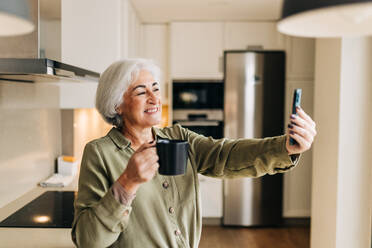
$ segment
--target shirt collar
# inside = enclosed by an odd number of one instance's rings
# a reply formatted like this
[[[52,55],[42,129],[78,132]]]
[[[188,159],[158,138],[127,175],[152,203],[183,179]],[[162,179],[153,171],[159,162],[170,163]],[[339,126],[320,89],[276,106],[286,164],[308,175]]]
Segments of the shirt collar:
[[[169,138],[161,131],[161,129],[156,127],[152,127],[152,132],[156,140],[157,140],[157,137],[165,138]]]
[[[115,127],[114,127],[109,131],[108,135],[118,148],[123,149],[124,149],[130,146],[131,142],[122,134],[120,130]],[[162,138],[168,138],[162,131],[161,133],[161,129],[154,127],[152,127],[152,132],[156,140],[158,136]]]
[[[114,127],[109,131],[108,135],[118,148],[122,149],[127,147],[130,146],[131,142],[126,138],[125,137],[120,131],[120,130],[115,127]]]

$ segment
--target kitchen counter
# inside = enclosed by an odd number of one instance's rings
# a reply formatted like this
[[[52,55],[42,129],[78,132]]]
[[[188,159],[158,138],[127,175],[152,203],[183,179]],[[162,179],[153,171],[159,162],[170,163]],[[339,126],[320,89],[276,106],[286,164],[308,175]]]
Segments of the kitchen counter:
[[[1,248],[16,247],[46,247],[50,248],[75,247],[71,239],[71,234],[70,236],[71,228],[5,228],[1,227],[0,232]],[[42,194],[47,191],[76,191],[77,189],[78,176],[76,176],[73,182],[69,186],[61,188],[57,187],[53,187],[43,188],[38,186],[28,192],[0,209],[0,221],[2,221],[15,212]]]

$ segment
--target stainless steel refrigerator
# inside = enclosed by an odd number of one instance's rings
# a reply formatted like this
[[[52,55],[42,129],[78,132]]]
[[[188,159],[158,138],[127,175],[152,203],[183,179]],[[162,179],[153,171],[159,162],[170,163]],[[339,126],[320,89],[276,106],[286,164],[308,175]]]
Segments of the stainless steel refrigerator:
[[[274,136],[283,134],[284,126],[285,70],[285,53],[281,51],[225,51],[224,57],[224,136],[230,138],[260,138]],[[282,222],[283,174],[268,175],[258,178],[224,179],[224,206],[223,225],[251,226],[265,226],[280,225]]]

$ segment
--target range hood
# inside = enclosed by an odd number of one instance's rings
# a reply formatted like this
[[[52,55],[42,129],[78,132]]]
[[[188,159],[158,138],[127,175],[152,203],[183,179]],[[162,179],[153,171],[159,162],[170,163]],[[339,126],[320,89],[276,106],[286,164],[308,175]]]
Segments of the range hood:
[[[0,58],[0,81],[25,82],[25,83],[44,82],[56,82],[61,81],[65,82],[70,81],[75,81],[79,82],[84,81],[98,81],[100,74],[89,70],[84,69],[74,66],[62,63],[50,59],[42,58],[38,59],[26,58]]]
[[[76,65],[72,65],[60,62],[62,57],[61,48],[61,0],[28,0],[30,7],[30,16],[36,27],[34,31],[29,34],[10,37],[0,37],[0,84],[2,81],[31,83],[38,82],[97,82],[99,78],[100,74],[93,71],[81,68]]]

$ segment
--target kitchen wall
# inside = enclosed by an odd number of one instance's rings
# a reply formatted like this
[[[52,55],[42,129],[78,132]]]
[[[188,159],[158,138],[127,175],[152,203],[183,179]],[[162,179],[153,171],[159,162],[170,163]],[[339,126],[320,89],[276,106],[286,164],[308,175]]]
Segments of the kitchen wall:
[[[368,37],[350,37],[339,39],[316,39],[316,66],[314,100],[314,119],[317,124],[318,133],[314,143],[312,197],[311,248],[328,248],[371,247],[371,211],[372,193],[371,189],[372,131],[371,127],[372,113],[372,74],[371,70],[372,60],[372,39]]]
[[[59,101],[60,89],[59,85],[46,83],[28,84],[0,81],[0,88],[0,202],[0,208],[35,187],[41,181],[52,175],[55,170],[55,159],[61,154],[74,156],[80,160],[86,143],[92,140],[105,135],[111,129],[110,125],[104,122],[97,110],[93,108],[83,109],[60,109]]]
[[[58,88],[49,84],[42,85],[18,83],[9,83],[1,81],[0,84],[0,195],[0,207],[1,207],[25,193],[37,185],[38,182],[45,179],[53,173],[54,169],[54,160],[61,152],[61,122],[60,111],[58,108]]]

